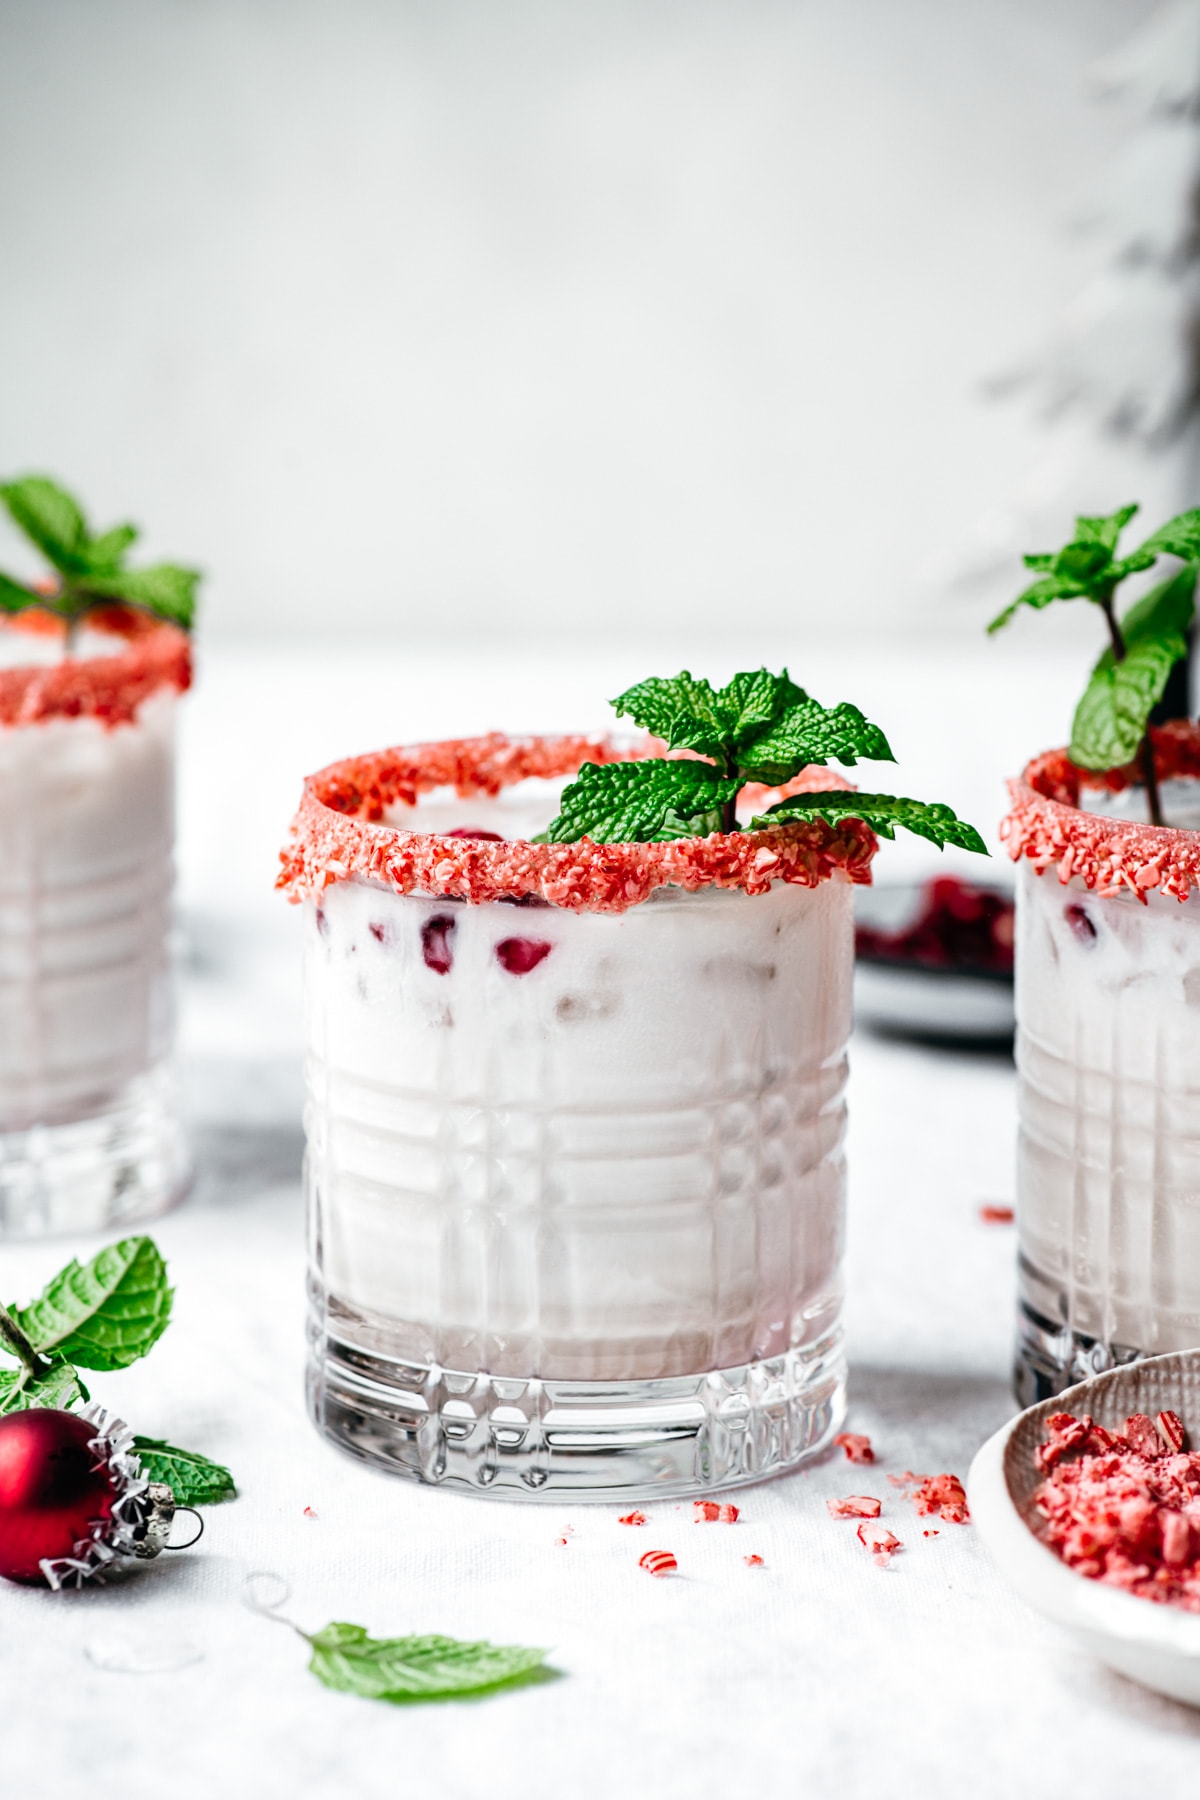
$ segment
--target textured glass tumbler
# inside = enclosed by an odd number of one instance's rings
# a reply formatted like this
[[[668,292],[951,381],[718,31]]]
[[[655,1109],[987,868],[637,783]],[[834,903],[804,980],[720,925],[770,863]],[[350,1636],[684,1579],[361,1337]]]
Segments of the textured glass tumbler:
[[[1080,809],[1031,789],[1026,782],[1012,785],[1018,805],[1009,838],[1023,854],[1017,888],[1016,990],[1020,1125],[1018,1159],[1019,1299],[1016,1386],[1022,1404],[1049,1397],[1088,1375],[1136,1358],[1200,1345],[1200,898],[1193,883],[1200,870],[1200,833],[1152,828],[1137,820],[1141,793],[1087,793]],[[1200,785],[1166,778],[1162,795],[1167,818],[1186,826],[1196,815]],[[1160,753],[1160,779],[1173,773],[1169,753],[1186,746],[1187,730],[1179,727]]]
[[[160,680],[138,646],[123,655],[81,665],[106,699],[133,690],[132,716],[113,722],[88,711],[0,725],[0,1236],[18,1237],[119,1226],[158,1213],[178,1197],[186,1177],[186,1158],[170,1060],[173,1029],[170,943],[173,857],[175,681]],[[9,670],[3,679],[33,676],[30,670]],[[68,664],[50,671],[61,687]]]
[[[844,1412],[841,1306],[846,1058],[852,966],[851,888],[842,880],[757,893],[664,887],[623,913],[420,897],[349,879],[306,905],[311,1344],[310,1405],[322,1430],[357,1456],[424,1481],[551,1498],[663,1496],[743,1483],[791,1466],[827,1442]]]

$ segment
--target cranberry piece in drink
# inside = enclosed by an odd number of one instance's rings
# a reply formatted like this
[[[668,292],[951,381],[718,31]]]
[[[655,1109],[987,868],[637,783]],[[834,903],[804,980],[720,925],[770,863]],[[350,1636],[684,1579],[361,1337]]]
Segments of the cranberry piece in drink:
[[[1098,935],[1096,926],[1084,907],[1078,904],[1069,904],[1064,911],[1064,917],[1073,934],[1078,941],[1087,945],[1093,944]]]
[[[549,942],[521,937],[514,937],[500,941],[496,946],[496,956],[502,967],[511,975],[526,975],[539,965],[550,953],[552,946]]]
[[[448,838],[461,839],[471,839],[495,842],[502,842],[506,841],[501,834],[484,828],[472,827],[457,827],[440,834]]]
[[[423,959],[427,967],[439,974],[449,974],[453,964],[451,942],[457,921],[451,915],[435,915],[425,921],[421,929]]]

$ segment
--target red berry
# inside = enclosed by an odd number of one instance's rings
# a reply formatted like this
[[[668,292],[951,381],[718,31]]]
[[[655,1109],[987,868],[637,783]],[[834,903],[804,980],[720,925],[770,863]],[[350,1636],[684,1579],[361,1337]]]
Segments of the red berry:
[[[19,1583],[40,1584],[44,1579],[40,1561],[72,1556],[77,1544],[89,1537],[93,1522],[110,1519],[117,1488],[109,1468],[89,1447],[97,1432],[95,1424],[66,1412],[49,1409],[31,1409],[0,1418],[0,1576]]]
[[[506,841],[501,834],[486,829],[474,827],[458,827],[441,834],[445,837],[459,839],[474,839],[483,841],[498,842]]]
[[[500,942],[496,945],[496,955],[503,968],[510,974],[519,976],[529,973],[549,955],[553,946],[548,942],[515,936]]]

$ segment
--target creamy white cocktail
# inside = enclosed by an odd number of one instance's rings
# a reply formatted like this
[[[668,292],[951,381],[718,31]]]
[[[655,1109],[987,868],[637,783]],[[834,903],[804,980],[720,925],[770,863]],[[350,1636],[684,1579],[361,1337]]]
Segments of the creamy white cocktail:
[[[861,794],[807,760],[889,754],[884,738],[854,708],[822,709],[789,680],[758,671],[717,692],[687,676],[646,685],[614,704],[693,756],[661,757],[654,741],[482,738],[395,750],[339,763],[308,780],[279,884],[306,907],[311,1338],[310,1404],[321,1429],[358,1455],[423,1480],[534,1494],[665,1493],[743,1482],[791,1465],[830,1439],[844,1406],[841,1306],[846,1058],[853,956],[851,884],[867,880],[876,842],[863,816],[978,843],[949,809]],[[733,813],[741,789],[767,813],[742,828]]]
[[[1060,753],[1039,759],[1013,787],[1014,810],[1004,829],[1011,851],[1021,859],[1017,917],[1017,988],[1020,1133],[1018,1176],[1020,1295],[1017,1382],[1022,1399],[1043,1398],[1114,1362],[1200,1344],[1200,894],[1200,833],[1185,826],[1200,822],[1200,782],[1178,776],[1200,757],[1200,732],[1181,725],[1156,735],[1163,809],[1176,828],[1146,825],[1144,794],[1129,774],[1097,789]]]

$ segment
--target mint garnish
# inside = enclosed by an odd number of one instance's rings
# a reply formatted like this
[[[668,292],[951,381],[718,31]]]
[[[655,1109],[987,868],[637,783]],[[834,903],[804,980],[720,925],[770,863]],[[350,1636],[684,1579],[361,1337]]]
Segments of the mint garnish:
[[[1150,714],[1162,696],[1172,668],[1187,655],[1187,634],[1194,618],[1196,581],[1200,570],[1200,509],[1189,510],[1168,521],[1127,558],[1115,556],[1120,533],[1139,510],[1131,503],[1108,516],[1077,516],[1073,540],[1056,553],[1025,555],[1024,562],[1040,576],[989,624],[989,633],[1004,627],[1023,605],[1041,609],[1058,600],[1085,599],[1101,608],[1108,629],[1110,645],[1096,664],[1073,721],[1069,755],[1078,767],[1102,773],[1138,761],[1145,784],[1151,821],[1158,826],[1163,822],[1152,746],[1148,733]],[[1151,568],[1161,554],[1181,558],[1185,566],[1131,607],[1120,620],[1116,612],[1116,589],[1129,575]]]
[[[0,610],[15,614],[33,606],[59,615],[71,630],[95,607],[120,602],[191,630],[200,571],[167,563],[133,570],[125,566],[125,557],[139,535],[136,527],[125,523],[93,537],[78,501],[46,476],[29,476],[0,485],[0,498],[15,523],[52,565],[57,577],[53,591],[43,594],[7,575],[0,574]]]
[[[172,1488],[177,1505],[193,1505],[214,1504],[233,1496],[236,1491],[233,1477],[227,1468],[196,1453],[180,1450],[163,1440],[135,1435],[134,1448],[141,1462],[143,1473],[148,1480],[165,1483]]]
[[[173,1298],[164,1260],[151,1238],[138,1235],[105,1247],[85,1265],[73,1259],[48,1283],[42,1294],[25,1308],[0,1306],[0,1351],[16,1361],[17,1368],[0,1368],[0,1415],[35,1406],[69,1409],[91,1398],[78,1373],[80,1368],[110,1372],[124,1368],[148,1353],[169,1324]],[[174,1490],[177,1504],[206,1504],[234,1493],[230,1471],[194,1453],[179,1450],[159,1439],[135,1439],[147,1479],[166,1481]]]
[[[463,1641],[441,1636],[414,1636],[382,1640],[371,1638],[362,1626],[334,1622],[313,1634],[300,1633],[313,1648],[309,1668],[328,1687],[367,1698],[395,1702],[442,1698],[475,1693],[508,1684],[533,1673],[544,1664],[546,1650]]]
[[[612,702],[614,709],[663,740],[668,749],[695,752],[685,759],[650,758],[583,767],[563,795],[560,813],[537,842],[573,842],[585,836],[598,843],[657,841],[738,831],[737,796],[746,783],[783,787],[807,767],[837,761],[853,767],[859,759],[895,761],[884,733],[849,702],[825,709],[784,672],[776,676],[765,669],[739,673],[720,691],[686,671],[674,678],[652,678],[629,689]],[[939,845],[954,844],[986,855],[980,835],[945,806],[883,795],[860,795],[837,790],[786,798],[752,821],[751,830],[821,818],[834,825],[846,818],[861,819],[890,839],[898,823]]]

